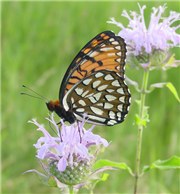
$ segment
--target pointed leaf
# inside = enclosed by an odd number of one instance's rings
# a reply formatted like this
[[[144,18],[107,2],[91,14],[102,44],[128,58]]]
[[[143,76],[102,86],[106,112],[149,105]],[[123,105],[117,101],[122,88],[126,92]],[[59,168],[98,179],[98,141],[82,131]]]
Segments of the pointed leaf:
[[[128,166],[126,163],[119,163],[108,160],[98,160],[95,164],[94,168],[97,169],[97,168],[101,168],[105,166],[109,166],[117,168],[126,170],[131,174],[133,174],[131,168],[129,167]]]
[[[101,168],[99,168],[95,170],[91,173],[89,175],[86,180],[83,181],[87,183],[92,183],[94,180],[96,183],[96,180],[100,179],[104,176],[101,174],[105,172],[103,171],[110,170],[118,170],[109,166],[104,166]]]
[[[149,91],[148,89],[146,92],[146,93],[150,93],[151,92],[156,88],[162,88],[165,84],[166,86],[167,82],[162,82],[164,83],[157,83],[150,85]]]
[[[180,102],[180,99],[176,90],[172,83],[168,82],[170,83],[167,83],[166,85],[169,89],[174,95],[179,102]]]
[[[180,157],[174,156],[173,157],[167,160],[162,160],[164,161],[158,160],[156,161],[149,166],[144,166],[143,170],[142,171],[142,172],[146,172],[153,168],[157,168],[161,170],[168,170],[178,168],[180,168]]]
[[[157,83],[153,84],[150,86],[150,90],[145,92],[149,93],[151,92],[156,88],[161,88],[165,86],[172,92],[176,99],[180,102],[180,99],[177,92],[175,88],[171,82],[165,82],[161,83]]]
[[[29,170],[23,173],[23,174],[31,172],[35,172],[38,178],[41,182],[42,183],[47,186],[51,186],[50,185],[48,182],[49,177],[41,173],[34,169],[30,170]]]

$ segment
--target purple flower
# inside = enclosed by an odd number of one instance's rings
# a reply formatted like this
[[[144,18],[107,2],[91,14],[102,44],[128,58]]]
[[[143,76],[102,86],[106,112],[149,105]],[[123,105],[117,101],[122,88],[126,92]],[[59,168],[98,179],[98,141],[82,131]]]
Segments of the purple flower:
[[[166,4],[157,8],[153,7],[153,12],[151,13],[149,26],[146,27],[144,15],[144,10],[146,7],[145,5],[141,7],[138,2],[140,10],[140,16],[135,12],[131,11],[129,15],[124,9],[122,16],[128,18],[129,22],[127,29],[120,23],[116,22],[114,18],[110,18],[112,20],[107,22],[115,24],[122,29],[118,34],[118,35],[122,37],[126,40],[128,48],[128,56],[129,54],[128,62],[131,67],[134,67],[139,65],[145,69],[150,66],[156,66],[165,67],[165,65],[173,65],[172,60],[173,56],[166,52],[170,49],[168,48],[176,46],[179,47],[180,45],[180,35],[175,32],[180,26],[174,27],[170,27],[174,22],[180,20],[180,13],[174,12],[176,11],[171,11],[169,17],[163,17],[161,16],[167,7],[166,8]],[[136,60],[133,60],[134,56]]]
[[[31,170],[24,172],[36,172],[40,180],[45,184],[49,186],[54,186],[62,188],[69,186],[74,186],[75,188],[79,188],[84,185],[89,183],[89,179],[93,178],[95,173],[96,174],[105,170],[116,170],[111,167],[104,167],[97,170],[93,172],[92,167],[95,157],[97,153],[97,150],[95,156],[91,153],[90,154],[89,148],[94,145],[97,149],[97,146],[102,146],[106,147],[110,144],[107,141],[99,136],[92,133],[93,125],[89,130],[85,130],[83,126],[85,122],[85,116],[83,121],[67,126],[61,119],[61,130],[54,120],[53,114],[48,116],[51,118],[45,118],[51,123],[53,128],[55,128],[56,137],[52,137],[45,129],[44,126],[37,123],[36,118],[28,123],[32,123],[38,126],[38,131],[42,131],[45,137],[40,137],[37,142],[34,146],[37,150],[37,154],[36,157],[38,158],[41,165],[45,171],[47,175],[44,175],[35,170]],[[47,166],[44,165],[41,160],[47,160]]]

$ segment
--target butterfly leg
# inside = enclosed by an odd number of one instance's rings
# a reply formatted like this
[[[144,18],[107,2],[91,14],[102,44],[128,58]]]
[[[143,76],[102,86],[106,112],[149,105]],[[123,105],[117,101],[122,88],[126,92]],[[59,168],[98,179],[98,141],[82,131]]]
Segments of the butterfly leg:
[[[80,129],[79,124],[77,121],[78,130],[80,139],[80,143],[82,143],[82,138]]]

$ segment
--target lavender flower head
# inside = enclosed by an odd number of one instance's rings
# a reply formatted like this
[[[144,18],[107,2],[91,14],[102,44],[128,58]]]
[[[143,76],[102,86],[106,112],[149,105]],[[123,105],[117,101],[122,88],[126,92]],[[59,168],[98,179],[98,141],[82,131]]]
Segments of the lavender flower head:
[[[145,69],[149,66],[156,66],[164,67],[165,63],[169,62],[172,55],[168,54],[167,52],[170,48],[175,46],[180,47],[180,35],[175,32],[180,26],[172,27],[171,26],[174,22],[180,20],[180,13],[174,12],[176,11],[171,11],[169,17],[160,17],[167,7],[166,4],[158,8],[152,7],[153,11],[150,17],[150,22],[148,28],[146,27],[144,15],[144,10],[146,7],[145,5],[141,7],[138,2],[140,10],[140,16],[135,12],[131,11],[129,15],[124,9],[122,16],[126,17],[129,21],[128,28],[126,28],[120,23],[116,22],[114,18],[110,18],[112,20],[107,22],[115,24],[122,29],[118,34],[120,36],[124,38],[127,42],[129,59],[127,59],[128,64],[132,67],[137,67],[137,63]],[[132,59],[135,58],[135,60]]]
[[[31,170],[24,172],[36,172],[40,180],[45,184],[49,186],[55,186],[60,188],[64,188],[68,186],[74,186],[75,188],[79,188],[84,185],[89,183],[89,180],[96,174],[105,170],[116,170],[111,167],[105,167],[92,172],[92,168],[93,162],[97,153],[94,155],[89,152],[89,148],[92,146],[102,146],[106,147],[110,144],[107,141],[99,136],[92,133],[93,125],[89,130],[85,130],[83,126],[85,122],[85,119],[81,122],[73,124],[70,126],[64,125],[66,124],[61,119],[61,131],[55,121],[52,114],[49,118],[44,118],[54,125],[52,125],[56,130],[57,136],[53,137],[45,130],[44,126],[37,123],[36,118],[28,122],[35,124],[39,128],[36,130],[43,132],[44,136],[39,138],[36,144],[33,144],[37,150],[37,154],[36,156],[44,169],[47,175],[46,176],[42,174],[35,170]],[[47,166],[44,165],[41,160],[47,160]],[[53,180],[53,183],[50,182]]]

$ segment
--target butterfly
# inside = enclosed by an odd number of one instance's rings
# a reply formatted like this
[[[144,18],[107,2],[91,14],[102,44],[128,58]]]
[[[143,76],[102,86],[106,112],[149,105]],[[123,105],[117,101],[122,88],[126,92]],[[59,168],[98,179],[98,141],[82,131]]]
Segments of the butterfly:
[[[125,82],[125,70],[126,46],[124,39],[116,35],[111,31],[104,31],[96,36],[85,45],[76,56],[70,65],[65,74],[60,87],[59,95],[59,99],[55,101],[52,100],[46,103],[47,106],[50,111],[55,111],[57,115],[65,121],[67,121],[71,124],[77,120],[82,121],[84,114],[86,114],[87,118],[86,122],[98,125],[104,125],[111,126],[123,122],[129,110],[131,95],[128,87]]]

